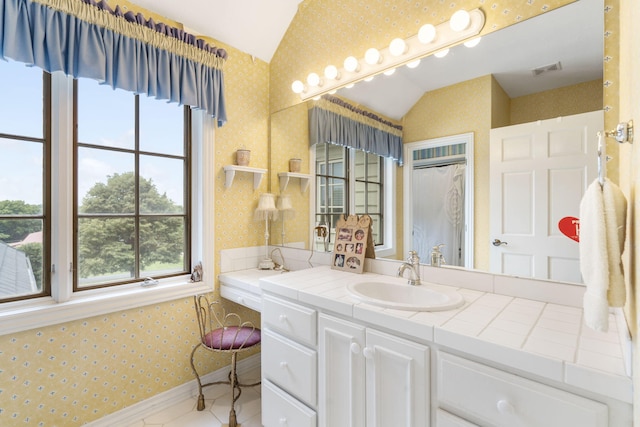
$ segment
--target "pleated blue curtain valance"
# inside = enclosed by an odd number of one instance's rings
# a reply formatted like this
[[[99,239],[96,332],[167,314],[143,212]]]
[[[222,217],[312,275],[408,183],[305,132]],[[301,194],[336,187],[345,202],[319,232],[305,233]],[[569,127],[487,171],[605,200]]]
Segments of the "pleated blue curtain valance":
[[[356,109],[338,98],[325,95],[322,99],[315,103],[309,110],[310,147],[319,142],[330,143],[356,149],[394,159],[399,165],[403,165],[403,151],[402,128],[389,122],[383,120],[372,114]]]
[[[226,51],[211,46],[184,31],[147,20],[140,14],[124,13],[118,8],[112,11],[105,2],[92,0],[0,0],[0,59],[8,58],[39,67],[49,72],[61,71],[70,76],[94,79],[114,87],[205,110],[218,121],[219,127],[227,121],[224,94],[223,64],[226,58]]]

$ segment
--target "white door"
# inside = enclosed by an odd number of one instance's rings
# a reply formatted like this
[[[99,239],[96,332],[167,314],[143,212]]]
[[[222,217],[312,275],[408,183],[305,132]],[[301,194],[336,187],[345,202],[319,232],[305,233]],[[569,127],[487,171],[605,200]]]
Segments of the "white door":
[[[597,132],[603,129],[604,118],[603,110],[571,116],[494,129],[490,132],[490,241],[487,246],[491,252],[491,271],[495,273],[571,282],[582,282],[579,265],[578,242],[563,234],[558,227],[561,220],[572,222],[571,218],[578,218],[580,201],[586,188],[597,176]]]
[[[365,342],[365,328],[359,325],[320,314],[319,320],[319,427],[326,427],[342,426],[347,427],[365,427],[365,360],[362,355]]]
[[[367,328],[366,333],[366,348],[362,351],[366,359],[366,375],[367,427],[412,427],[429,425],[430,414],[429,375],[429,351],[427,347]]]

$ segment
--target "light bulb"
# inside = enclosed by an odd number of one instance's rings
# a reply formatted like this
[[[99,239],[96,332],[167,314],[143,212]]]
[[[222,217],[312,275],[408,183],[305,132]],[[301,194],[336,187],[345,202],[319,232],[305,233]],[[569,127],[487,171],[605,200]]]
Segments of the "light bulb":
[[[299,94],[303,92],[305,88],[303,82],[299,81],[301,80],[297,80],[292,83],[291,88],[294,93]]]
[[[370,65],[374,65],[380,63],[381,61],[381,55],[380,53],[377,49],[373,48],[369,48],[365,53],[365,62]]]
[[[395,73],[396,69],[394,68],[387,70],[384,72],[384,75],[389,76],[393,75]]]
[[[346,89],[350,89],[354,87],[354,83],[349,83],[351,84],[347,84],[345,87]]]
[[[439,51],[435,53],[434,52],[434,56],[438,58],[442,58],[446,56],[449,52],[449,49],[444,49]]]
[[[333,65],[328,65],[324,70],[324,77],[330,80],[335,80],[339,79],[339,72],[337,68]]]
[[[481,40],[481,37],[478,37],[474,38],[465,42],[464,43],[465,46],[469,48],[471,48],[477,46]]]
[[[359,67],[359,62],[355,57],[351,56],[348,56],[344,61],[344,65],[343,63],[345,70],[346,70],[350,72],[355,72],[359,71],[360,65]]]
[[[435,40],[436,36],[436,29],[434,25],[430,24],[424,24],[419,30],[418,34],[418,38],[421,43],[426,44],[430,43]]]
[[[389,46],[389,51],[392,56],[398,56],[402,55],[407,52],[407,47],[406,43],[403,39],[399,38],[394,38],[391,42]]]
[[[370,77],[366,77],[363,81],[365,82],[369,82],[373,80],[374,76],[368,76]]]
[[[320,78],[318,74],[314,73],[310,73],[307,78],[307,82],[309,85],[310,86],[315,87],[320,85]]]
[[[406,65],[408,68],[413,69],[417,67],[420,63],[420,59],[418,59],[413,61],[412,61],[406,64]]]
[[[468,28],[471,20],[469,13],[465,10],[457,10],[452,16],[450,20],[450,26],[453,31],[459,32],[464,30]]]

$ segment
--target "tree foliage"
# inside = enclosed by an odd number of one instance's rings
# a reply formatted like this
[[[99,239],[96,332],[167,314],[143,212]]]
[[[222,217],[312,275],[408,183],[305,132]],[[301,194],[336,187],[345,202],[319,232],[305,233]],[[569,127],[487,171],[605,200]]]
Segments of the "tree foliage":
[[[41,219],[6,219],[0,221],[0,240],[8,243],[19,242],[23,240],[28,234],[41,230],[42,224]],[[40,205],[30,205],[21,200],[2,200],[0,203],[0,216],[7,215],[15,216],[26,215],[41,215],[42,209]]]
[[[182,217],[141,217],[139,224],[140,241],[136,242],[136,228],[134,216],[125,217],[135,212],[135,176],[133,172],[110,175],[105,183],[97,183],[88,192],[79,208],[80,214],[118,214],[118,217],[80,218],[78,227],[79,251],[79,267],[80,277],[90,277],[121,272],[129,272],[132,276],[135,271],[135,253],[137,247],[139,254],[139,267],[141,271],[153,263],[176,263],[180,261],[184,250],[184,222]],[[172,214],[183,210],[164,194],[160,194],[152,180],[139,177],[139,189],[140,213]]]

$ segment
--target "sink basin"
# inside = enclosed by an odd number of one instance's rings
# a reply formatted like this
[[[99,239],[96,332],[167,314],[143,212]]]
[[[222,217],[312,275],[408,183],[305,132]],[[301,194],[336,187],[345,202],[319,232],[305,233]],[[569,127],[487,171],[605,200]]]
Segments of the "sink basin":
[[[431,289],[424,285],[413,286],[408,284],[404,281],[401,283],[372,281],[368,282],[352,283],[347,286],[349,293],[356,299],[365,303],[393,309],[416,311],[440,311],[452,309],[459,307],[464,304],[464,300],[462,296],[454,290],[450,291],[443,291]]]

